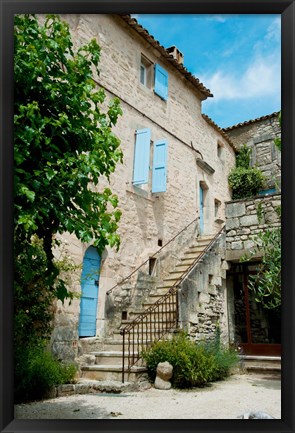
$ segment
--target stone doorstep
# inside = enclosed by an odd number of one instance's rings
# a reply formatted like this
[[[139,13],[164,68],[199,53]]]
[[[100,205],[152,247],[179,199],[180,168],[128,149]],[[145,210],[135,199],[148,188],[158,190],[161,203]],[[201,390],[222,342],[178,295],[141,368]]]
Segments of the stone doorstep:
[[[103,380],[107,380],[122,381],[122,367],[115,365],[93,365],[95,366],[83,367],[81,368],[82,374],[82,378],[90,379],[99,381]],[[130,372],[127,371],[127,367],[125,367],[126,376],[125,380],[129,382],[135,382],[141,374],[147,372],[147,368],[143,367],[133,366]]]
[[[55,388],[53,394],[49,397],[52,398],[66,396],[77,394],[83,394],[106,393],[119,394],[125,392],[135,391],[138,389],[138,385],[134,382],[128,382],[122,383],[122,381],[113,381],[109,380],[105,381],[99,381],[80,378],[76,384],[70,384],[60,385]]]

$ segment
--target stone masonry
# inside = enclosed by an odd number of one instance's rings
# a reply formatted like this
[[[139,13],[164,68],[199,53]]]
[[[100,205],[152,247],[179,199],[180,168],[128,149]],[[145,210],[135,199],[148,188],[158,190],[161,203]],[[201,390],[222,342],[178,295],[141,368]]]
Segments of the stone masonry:
[[[240,124],[225,129],[225,131],[237,148],[238,148],[245,144],[252,149],[251,162],[251,166],[257,166],[263,173],[266,178],[266,189],[270,189],[275,188],[279,191],[281,184],[281,153],[276,147],[273,139],[281,137],[281,130],[279,122],[278,113],[273,113],[273,114]]]
[[[72,14],[60,16],[69,23],[75,49],[95,37],[101,48],[100,75],[93,74],[98,88],[105,88],[107,104],[112,97],[120,98],[123,113],[113,131],[120,138],[125,161],[118,165],[109,182],[105,179],[101,179],[99,189],[109,186],[119,199],[119,207],[122,211],[122,217],[118,227],[121,238],[121,246],[118,252],[106,247],[101,258],[96,326],[96,337],[103,338],[108,330],[109,319],[107,315],[108,308],[106,292],[133,271],[159,249],[159,242],[164,244],[198,216],[200,205],[200,183],[204,189],[204,233],[209,234],[217,232],[225,218],[225,202],[231,198],[227,180],[229,172],[235,163],[235,153],[233,145],[222,130],[202,116],[202,101],[207,98],[202,87],[198,87],[188,80],[184,74],[161,54],[161,50],[147,40],[118,15],[76,15]],[[56,305],[55,331],[52,337],[52,346],[60,359],[74,359],[80,346],[80,340],[77,334],[79,320],[81,287],[79,281],[84,254],[90,244],[83,244],[74,237],[66,233],[61,237],[64,254],[71,257],[78,268],[71,288],[77,296],[71,303],[58,301]],[[167,192],[155,194],[151,192],[152,169],[150,169],[148,184],[138,187],[132,185],[135,137],[136,129],[150,128],[151,134],[151,166],[155,140],[164,139],[168,142],[167,163]],[[140,81],[140,68],[142,55],[150,62],[152,70],[157,63],[169,73],[168,99],[165,101],[155,94],[152,87],[145,86]],[[118,314],[125,308],[123,303],[118,302]],[[122,292],[123,299],[126,292]]]
[[[251,249],[254,245],[253,237],[270,226],[275,227],[279,227],[281,224],[280,218],[277,212],[277,208],[281,205],[281,194],[271,194],[273,195],[256,197],[252,199],[227,202],[226,207],[226,259],[229,261],[234,261],[239,260],[240,257]]]

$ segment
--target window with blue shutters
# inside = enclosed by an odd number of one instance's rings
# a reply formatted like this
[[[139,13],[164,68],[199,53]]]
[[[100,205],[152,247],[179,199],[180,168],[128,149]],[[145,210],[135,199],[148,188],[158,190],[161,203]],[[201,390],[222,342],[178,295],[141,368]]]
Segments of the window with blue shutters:
[[[142,129],[136,131],[136,136],[134,156],[133,184],[136,185],[147,184],[149,177],[149,170],[150,150],[150,146],[151,136],[150,129]]]
[[[159,65],[157,63],[154,68],[155,76],[154,88],[154,92],[164,100],[167,100],[168,96],[168,72]]]
[[[153,171],[152,180],[152,193],[165,192],[166,190],[167,165],[167,144],[166,140],[159,140],[154,143]]]

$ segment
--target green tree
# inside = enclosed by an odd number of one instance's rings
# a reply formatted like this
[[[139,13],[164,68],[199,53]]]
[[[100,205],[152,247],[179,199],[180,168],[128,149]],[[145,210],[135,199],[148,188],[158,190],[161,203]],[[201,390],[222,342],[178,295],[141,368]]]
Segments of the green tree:
[[[111,130],[122,113],[118,99],[113,99],[107,104],[106,95],[103,89],[98,89],[93,79],[93,72],[99,73],[100,48],[94,39],[74,52],[69,26],[57,16],[48,15],[42,26],[34,15],[15,16],[14,47],[14,177],[15,198],[14,217],[16,258],[23,253],[23,245],[30,245],[32,236],[36,235],[42,242],[46,258],[46,273],[49,286],[53,286],[59,272],[53,260],[53,250],[55,234],[66,232],[73,233],[83,242],[92,242],[101,252],[106,245],[119,247],[119,237],[116,232],[121,213],[117,207],[118,199],[109,188],[99,188],[99,181],[102,176],[108,179],[118,163],[122,161],[122,153],[119,140]],[[55,293],[62,299],[68,295],[65,285],[61,283]],[[30,252],[27,247],[28,259],[30,261]]]
[[[118,99],[107,100],[104,90],[98,89],[93,79],[93,73],[99,74],[100,47],[94,40],[74,51],[68,24],[53,15],[47,16],[42,25],[34,15],[15,16],[14,39],[14,261],[14,315],[15,395],[18,400],[27,398],[34,387],[44,394],[52,384],[62,383],[73,376],[76,369],[61,365],[47,352],[54,309],[54,301],[58,299],[73,298],[74,294],[69,290],[64,272],[73,270],[71,263],[55,260],[52,249],[59,245],[57,233],[68,232],[74,235],[83,242],[92,243],[101,252],[106,245],[119,248],[120,241],[117,231],[121,213],[118,207],[118,198],[111,190],[100,185],[100,179],[108,180],[123,157],[119,140],[111,130],[122,113]]]
[[[250,275],[249,280],[249,288],[254,291],[256,301],[261,303],[266,308],[279,311],[281,304],[281,227],[270,227],[260,232],[255,236],[253,236],[254,246],[251,251],[242,257],[240,261],[250,261],[252,257],[258,253],[262,254],[262,258],[261,262],[258,266],[258,270],[257,274]],[[281,207],[279,206],[276,210],[279,216],[281,216]]]

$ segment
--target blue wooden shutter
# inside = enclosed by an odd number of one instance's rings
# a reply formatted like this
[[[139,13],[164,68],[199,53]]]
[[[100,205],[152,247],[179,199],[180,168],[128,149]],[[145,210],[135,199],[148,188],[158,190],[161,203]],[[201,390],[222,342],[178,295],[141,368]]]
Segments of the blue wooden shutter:
[[[152,193],[160,192],[164,192],[166,191],[167,163],[167,142],[164,140],[160,140],[155,142],[154,147],[153,169],[152,188]]]
[[[149,171],[150,147],[150,138],[151,136],[150,129],[136,130],[136,137],[134,157],[134,165],[133,180],[133,184],[136,185],[144,184],[148,183]]]
[[[155,76],[154,88],[154,92],[163,99],[167,101],[168,95],[168,75],[167,71],[157,64],[156,64],[154,68]]]

